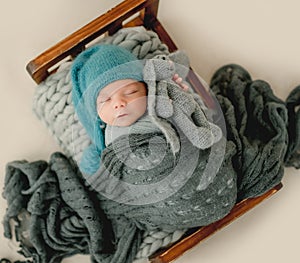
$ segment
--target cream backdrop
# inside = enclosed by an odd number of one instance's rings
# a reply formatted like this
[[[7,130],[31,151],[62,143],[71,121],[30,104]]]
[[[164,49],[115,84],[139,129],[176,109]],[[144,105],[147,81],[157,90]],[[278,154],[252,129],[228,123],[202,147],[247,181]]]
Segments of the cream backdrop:
[[[300,83],[300,36],[299,32],[300,20],[300,2],[296,0],[229,0],[225,1],[207,0],[160,0],[159,18],[180,49],[186,50],[190,56],[192,65],[196,72],[207,81],[218,67],[231,62],[242,65],[250,72],[254,79],[264,79],[270,83],[276,95],[285,100],[289,91]],[[46,1],[42,0],[8,1],[1,0],[0,23],[1,32],[0,69],[0,82],[1,150],[0,154],[1,188],[2,189],[6,162],[14,160],[25,159],[32,161],[39,159],[48,160],[51,153],[59,149],[43,124],[39,122],[32,112],[32,101],[35,85],[25,70],[25,66],[30,60],[49,47],[117,4],[121,0],[58,0]],[[274,263],[291,262],[299,262],[300,258],[299,238],[300,234],[300,190],[300,171],[292,169],[285,169],[284,187],[279,193],[187,253],[177,260],[178,263],[237,263],[270,262]],[[14,251],[14,244],[3,238],[1,226],[0,258],[5,257],[15,260],[20,258]],[[78,256],[65,260],[65,262],[90,262],[87,256]],[[4,213],[6,205],[5,200],[1,199],[1,219]]]

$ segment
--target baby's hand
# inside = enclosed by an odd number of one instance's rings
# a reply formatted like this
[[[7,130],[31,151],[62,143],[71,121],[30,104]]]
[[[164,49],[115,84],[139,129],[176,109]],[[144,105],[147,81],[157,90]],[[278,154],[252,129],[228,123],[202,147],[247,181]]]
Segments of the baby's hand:
[[[184,84],[182,79],[181,76],[180,78],[178,74],[174,74],[173,78],[172,79],[175,83],[179,85],[184,91],[187,91],[189,87],[187,86],[189,85]]]

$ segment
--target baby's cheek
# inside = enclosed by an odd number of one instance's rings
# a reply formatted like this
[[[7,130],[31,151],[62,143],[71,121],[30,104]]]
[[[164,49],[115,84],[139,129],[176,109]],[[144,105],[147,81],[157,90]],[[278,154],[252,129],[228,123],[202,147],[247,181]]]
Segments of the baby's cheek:
[[[106,123],[109,123],[111,118],[110,110],[109,112],[104,105],[102,107],[98,109],[98,115],[101,120]]]
[[[100,118],[102,117],[102,113],[103,109],[101,105],[99,108],[98,106],[97,113]]]
[[[138,103],[137,101],[138,106],[137,104],[138,111],[142,114],[144,114],[145,110],[146,112],[147,106],[147,102],[146,98],[141,98],[143,99],[139,99]]]

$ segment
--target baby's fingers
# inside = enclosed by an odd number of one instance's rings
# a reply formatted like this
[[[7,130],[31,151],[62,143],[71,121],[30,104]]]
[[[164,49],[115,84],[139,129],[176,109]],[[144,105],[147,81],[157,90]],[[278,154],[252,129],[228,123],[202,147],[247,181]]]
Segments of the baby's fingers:
[[[174,74],[173,78],[172,79],[175,83],[179,85],[184,91],[187,91],[188,90],[188,86],[187,85],[183,83],[183,79],[181,77],[180,78],[178,74]]]

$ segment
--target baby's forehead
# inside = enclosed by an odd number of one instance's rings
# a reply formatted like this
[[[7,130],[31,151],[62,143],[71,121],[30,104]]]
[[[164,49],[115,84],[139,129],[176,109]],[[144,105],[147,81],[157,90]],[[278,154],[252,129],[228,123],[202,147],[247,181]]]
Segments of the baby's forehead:
[[[121,89],[131,88],[133,86],[139,86],[139,81],[131,79],[126,79],[122,80],[118,80],[111,83],[106,86],[102,89],[100,90],[99,95],[100,96],[108,96],[120,90]]]

